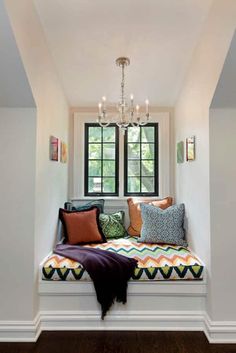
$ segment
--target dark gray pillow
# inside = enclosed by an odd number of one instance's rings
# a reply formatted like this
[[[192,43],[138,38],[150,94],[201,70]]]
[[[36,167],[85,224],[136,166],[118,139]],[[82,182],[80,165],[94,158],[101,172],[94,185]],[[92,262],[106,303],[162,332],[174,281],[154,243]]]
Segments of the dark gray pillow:
[[[148,243],[162,243],[173,244],[183,246],[187,246],[187,242],[185,240],[185,231],[183,227],[185,210],[184,204],[175,205],[171,206],[164,210],[158,207],[143,203],[140,204],[141,210],[141,214],[143,223],[141,231],[141,238],[137,241]]]
[[[71,202],[66,202],[64,206],[65,209],[69,211],[82,211],[90,209],[92,206],[96,206],[99,209],[100,213],[104,213],[104,206],[105,200],[103,199],[97,199],[99,200],[94,200],[90,201],[85,204],[81,205],[76,205]]]

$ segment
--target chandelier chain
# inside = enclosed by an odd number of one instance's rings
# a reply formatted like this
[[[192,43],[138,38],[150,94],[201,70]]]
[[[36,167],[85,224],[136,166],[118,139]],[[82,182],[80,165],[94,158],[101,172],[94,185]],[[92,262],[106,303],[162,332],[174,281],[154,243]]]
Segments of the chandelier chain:
[[[121,90],[121,102],[122,106],[121,104],[122,116],[122,121],[124,121],[125,109],[125,98],[124,93],[125,77],[124,68],[124,64],[122,64],[122,75]]]

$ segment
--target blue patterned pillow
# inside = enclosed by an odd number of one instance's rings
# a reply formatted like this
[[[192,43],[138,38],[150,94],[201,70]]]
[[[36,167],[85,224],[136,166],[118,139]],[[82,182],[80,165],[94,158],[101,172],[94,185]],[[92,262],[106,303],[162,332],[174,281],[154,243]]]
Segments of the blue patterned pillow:
[[[183,227],[184,217],[185,211],[184,204],[175,205],[171,206],[164,210],[145,203],[141,203],[141,214],[143,223],[141,233],[141,238],[137,241],[148,243],[162,243],[173,244],[183,246],[187,246],[187,242],[185,240],[185,231]]]

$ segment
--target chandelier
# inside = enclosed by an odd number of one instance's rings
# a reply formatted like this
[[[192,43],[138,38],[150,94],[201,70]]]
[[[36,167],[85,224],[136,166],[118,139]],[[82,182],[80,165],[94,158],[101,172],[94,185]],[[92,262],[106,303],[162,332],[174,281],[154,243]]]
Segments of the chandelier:
[[[145,102],[146,109],[145,114],[141,114],[139,105],[134,106],[134,97],[132,93],[130,96],[130,100],[129,104],[125,95],[125,66],[128,66],[130,63],[130,59],[126,57],[119,57],[116,61],[117,66],[121,67],[122,76],[121,83],[121,94],[120,99],[116,107],[118,114],[111,121],[108,116],[106,104],[106,98],[104,95],[102,98],[102,102],[99,102],[98,107],[98,122],[101,127],[105,127],[109,126],[114,121],[124,134],[126,129],[129,125],[134,126],[142,126],[147,124],[150,118],[149,111],[149,102],[147,98]]]

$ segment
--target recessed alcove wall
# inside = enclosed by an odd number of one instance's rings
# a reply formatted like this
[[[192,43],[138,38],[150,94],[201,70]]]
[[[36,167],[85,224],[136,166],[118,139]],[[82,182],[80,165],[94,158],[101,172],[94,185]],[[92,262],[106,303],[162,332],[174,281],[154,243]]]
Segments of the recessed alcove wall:
[[[0,169],[1,173],[0,182],[0,190],[1,210],[0,214],[1,264],[0,280],[1,286],[0,320],[28,320],[34,316],[32,291],[34,266],[34,252],[28,252],[27,249],[34,249],[35,177],[36,129],[36,109],[34,100],[9,21],[7,13],[2,1],[0,5],[0,78]],[[21,298],[21,306],[16,298]]]
[[[210,170],[210,200],[211,252],[211,272],[212,274],[211,291],[214,295],[211,301],[211,315],[214,320],[236,320],[236,308],[235,304],[236,290],[234,275],[236,242],[235,220],[236,212],[236,34],[234,34],[214,96],[212,101],[209,120]]]
[[[229,1],[225,7],[225,1],[214,1],[208,19],[203,28],[201,38],[194,52],[191,64],[175,107],[175,143],[192,135],[196,135],[196,161],[176,165],[175,171],[176,177],[176,201],[185,203],[188,229],[187,228],[188,238],[191,246],[194,250],[206,263],[207,277],[207,291],[206,312],[212,320],[220,320],[224,322],[231,320],[236,320],[236,311],[229,309],[236,306],[232,298],[236,296],[235,282],[231,277],[233,273],[233,251],[235,247],[234,238],[235,230],[231,229],[231,233],[227,231],[230,227],[218,227],[223,212],[219,205],[223,200],[228,203],[225,195],[226,187],[213,188],[214,179],[221,170],[216,171],[218,166],[214,164],[215,171],[211,170],[214,157],[212,153],[212,136],[214,135],[211,124],[212,119],[210,109],[211,103],[216,92],[216,88],[220,88],[220,78],[236,27],[236,1]],[[230,135],[225,127],[220,136],[221,142],[229,144]],[[226,95],[231,94],[225,86],[224,91]],[[227,223],[227,213],[223,222]],[[231,125],[231,133],[233,133],[233,125]],[[227,242],[222,242],[223,237]],[[218,129],[221,123],[218,121]],[[228,174],[225,170],[221,172]],[[215,203],[217,198],[219,204]],[[223,158],[228,159],[227,155]]]
[[[36,320],[38,313],[38,286],[37,282],[39,263],[51,250],[56,239],[58,216],[58,210],[67,198],[68,179],[68,164],[49,161],[49,135],[53,135],[68,143],[68,105],[59,81],[44,35],[41,24],[34,7],[33,1],[23,0],[19,2],[5,0],[0,2],[0,20],[1,64],[0,73],[1,77],[0,88],[0,148],[1,182],[0,187],[1,209],[0,215],[2,251],[0,280],[2,289],[0,307],[0,325],[5,326],[2,330],[6,330],[6,322],[15,323]]]

